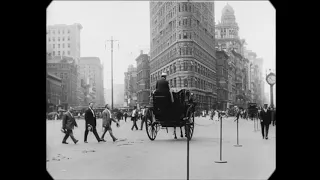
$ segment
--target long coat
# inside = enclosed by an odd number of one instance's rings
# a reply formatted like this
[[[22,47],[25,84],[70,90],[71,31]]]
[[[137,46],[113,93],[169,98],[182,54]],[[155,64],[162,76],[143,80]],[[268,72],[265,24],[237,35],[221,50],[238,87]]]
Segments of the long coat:
[[[170,88],[169,87],[169,83],[168,81],[164,79],[161,79],[157,81],[156,84],[156,90],[160,92],[166,93],[167,92],[169,93]]]
[[[91,110],[88,108],[85,112],[85,123],[88,124],[92,125],[92,127],[96,127],[96,116],[95,118]]]
[[[106,110],[105,109],[102,113],[102,126],[105,127],[112,125],[111,124],[110,111]]]
[[[263,122],[265,124],[270,124],[271,122],[271,111],[269,109],[265,112],[263,108],[260,112],[260,118]]]
[[[67,129],[70,130],[74,129],[74,126],[78,127],[77,126],[77,124],[75,118],[72,116],[71,116],[69,112],[67,112],[63,114],[62,127],[63,129]]]

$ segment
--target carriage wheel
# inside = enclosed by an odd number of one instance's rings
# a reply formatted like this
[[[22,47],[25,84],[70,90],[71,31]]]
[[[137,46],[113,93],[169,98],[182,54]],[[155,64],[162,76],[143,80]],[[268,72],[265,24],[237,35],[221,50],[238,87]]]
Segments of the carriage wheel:
[[[148,116],[146,118],[146,122],[145,120],[146,126],[146,131],[148,136],[150,140],[154,140],[156,137],[158,130],[158,126],[156,124],[152,124],[153,121],[155,121],[153,115],[152,111],[151,110],[147,110],[150,112],[148,112]]]
[[[191,140],[193,135],[194,129],[194,112],[191,112],[188,117],[188,118],[185,128],[186,131],[189,131],[189,133],[187,133],[188,139]]]

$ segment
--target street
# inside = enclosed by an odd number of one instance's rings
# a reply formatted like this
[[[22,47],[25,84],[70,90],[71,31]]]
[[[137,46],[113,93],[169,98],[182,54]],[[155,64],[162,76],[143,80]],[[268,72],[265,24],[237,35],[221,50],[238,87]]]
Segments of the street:
[[[180,129],[177,127],[177,135],[178,139],[174,139],[173,132],[173,128],[168,128],[169,132],[167,133],[166,129],[160,129],[154,141],[149,140],[144,126],[143,131],[137,130],[131,131],[132,122],[128,118],[126,123],[122,119],[118,129],[115,123],[112,123],[114,135],[121,141],[113,142],[107,131],[105,138],[107,142],[102,142],[98,143],[91,131],[88,136],[88,144],[83,143],[84,133],[84,120],[77,120],[78,126],[74,131],[74,136],[80,141],[75,145],[70,138],[66,141],[70,144],[61,144],[64,134],[60,132],[61,125],[61,121],[47,121],[47,172],[55,179],[186,179],[187,175],[187,138],[180,138]],[[242,119],[239,120],[239,143],[243,147],[234,147],[237,142],[237,135],[235,117],[223,118],[223,127],[222,160],[226,160],[228,163],[215,163],[220,157],[220,141],[219,137],[220,133],[220,122],[215,123],[207,117],[196,117],[193,137],[190,143],[190,160],[189,179],[268,179],[275,168],[275,126],[270,125],[269,132],[269,140],[262,139],[261,130],[259,125],[259,131],[254,132],[253,122]],[[97,130],[100,137],[102,134],[101,119],[97,119]],[[140,120],[136,123],[140,129]]]

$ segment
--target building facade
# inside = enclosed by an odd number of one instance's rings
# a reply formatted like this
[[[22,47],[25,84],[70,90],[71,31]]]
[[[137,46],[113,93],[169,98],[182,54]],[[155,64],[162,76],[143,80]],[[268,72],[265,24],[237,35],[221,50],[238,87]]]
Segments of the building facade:
[[[80,73],[83,78],[84,76],[84,79],[87,79],[89,86],[89,96],[91,100],[91,101],[95,102],[96,107],[97,106],[104,106],[105,104],[104,92],[103,77],[103,67],[98,57],[81,57],[79,60]]]
[[[227,105],[229,101],[229,80],[228,67],[229,69],[228,60],[229,56],[224,52],[226,51],[216,51],[217,63],[217,88],[218,102],[218,106],[215,108],[217,109],[226,111],[225,110],[227,109]]]
[[[198,104],[197,107],[198,110],[207,110],[213,107],[217,102],[216,71],[215,42],[214,35],[215,31],[214,20],[214,2],[186,2],[172,1],[164,2],[160,1],[158,2],[150,1],[150,25],[151,29],[150,38],[150,86],[151,90],[155,90],[156,81],[159,80],[162,72],[168,73],[167,79],[172,89],[176,91],[183,89],[188,89],[194,93]]]
[[[47,51],[53,55],[51,56],[63,56],[72,57],[76,59],[77,63],[81,55],[80,52],[80,33],[82,28],[81,24],[77,23],[76,23],[72,25],[66,25],[62,24],[54,25],[47,26]]]
[[[61,106],[62,104],[65,109],[69,106],[78,106],[80,103],[80,99],[78,91],[78,85],[79,69],[74,59],[67,57],[62,57],[53,57],[52,59],[48,59],[47,62],[47,72],[61,78],[62,80],[62,88],[61,99]]]
[[[62,79],[50,73],[47,73],[46,83],[46,87],[47,105],[47,112],[50,112],[57,111],[57,106],[60,105],[61,101],[62,89]]]
[[[137,68],[132,65],[129,65],[127,72],[123,73],[125,74],[124,85],[124,107],[132,107],[137,105]]]
[[[149,62],[150,56],[147,55],[149,54],[143,54],[143,51],[141,51],[140,55],[136,58],[137,66],[137,103],[141,106],[149,105],[150,97],[149,99],[150,93],[150,71]]]

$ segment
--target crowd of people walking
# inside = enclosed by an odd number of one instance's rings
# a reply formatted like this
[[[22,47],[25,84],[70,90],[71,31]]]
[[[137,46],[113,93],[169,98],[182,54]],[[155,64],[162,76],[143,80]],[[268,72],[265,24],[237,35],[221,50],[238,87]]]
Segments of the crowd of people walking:
[[[85,125],[84,136],[84,143],[88,143],[87,139],[89,132],[92,132],[98,142],[107,142],[104,138],[107,131],[109,131],[110,136],[114,142],[118,140],[113,133],[111,125],[114,121],[117,125],[117,127],[121,127],[119,121],[123,119],[126,123],[129,116],[133,124],[131,130],[133,131],[134,129],[139,130],[137,123],[138,120],[141,120],[140,125],[140,130],[143,130],[143,125],[144,127],[146,117],[147,107],[145,106],[138,110],[135,105],[132,112],[126,111],[114,111],[110,110],[109,104],[105,105],[105,109],[101,112],[99,116],[96,115],[99,114],[95,112],[93,108],[93,103],[91,102],[88,107],[84,114]],[[61,130],[65,135],[62,141],[63,144],[68,144],[67,140],[70,136],[75,145],[79,141],[74,137],[73,132],[74,127],[78,127],[76,120],[74,116],[74,111],[73,107],[69,107],[68,111],[64,112],[62,118],[62,126]],[[96,128],[97,124],[97,118],[102,117],[102,126],[103,132],[101,138],[99,135]]]

